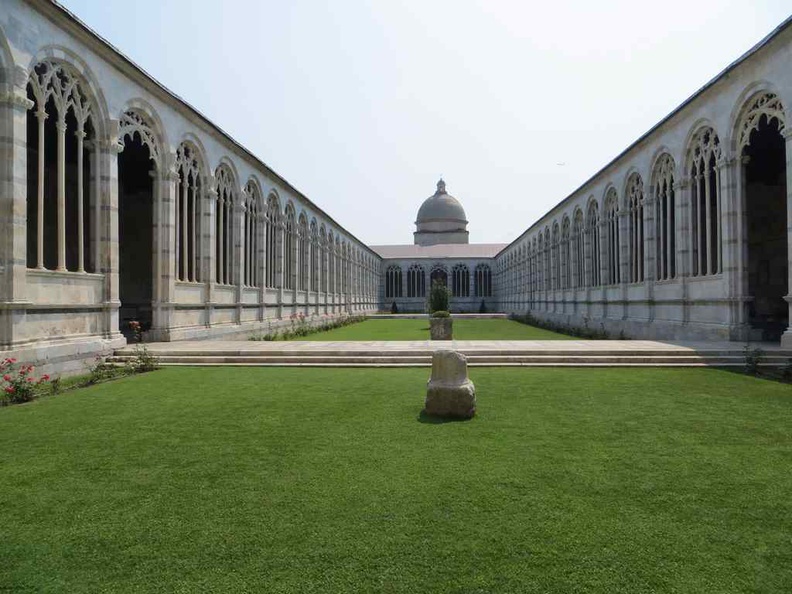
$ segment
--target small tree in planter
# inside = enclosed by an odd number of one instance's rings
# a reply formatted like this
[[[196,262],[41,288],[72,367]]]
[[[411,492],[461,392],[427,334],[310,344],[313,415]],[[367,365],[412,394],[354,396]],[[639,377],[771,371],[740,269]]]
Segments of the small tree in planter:
[[[445,284],[437,280],[432,283],[429,296],[430,328],[430,335],[432,340],[452,340],[452,319],[449,312],[449,303],[450,293]]]

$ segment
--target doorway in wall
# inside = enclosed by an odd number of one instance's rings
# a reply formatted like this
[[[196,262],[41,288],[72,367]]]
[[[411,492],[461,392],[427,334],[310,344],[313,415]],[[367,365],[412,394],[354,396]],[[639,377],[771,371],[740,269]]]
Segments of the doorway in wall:
[[[767,116],[762,115],[757,128],[753,130],[742,154],[748,162],[744,165],[745,187],[748,292],[752,299],[748,304],[748,321],[754,337],[770,341],[779,340],[789,323],[788,315],[789,307],[784,298],[788,291],[787,201],[785,141],[779,130],[779,123],[777,119],[768,120]]]
[[[144,331],[150,329],[152,321],[153,281],[153,173],[155,169],[148,147],[136,135],[124,141],[124,149],[118,156],[119,202],[118,222],[119,228],[119,294],[121,303],[119,317],[120,330],[128,339],[132,337],[129,322],[138,321]]]

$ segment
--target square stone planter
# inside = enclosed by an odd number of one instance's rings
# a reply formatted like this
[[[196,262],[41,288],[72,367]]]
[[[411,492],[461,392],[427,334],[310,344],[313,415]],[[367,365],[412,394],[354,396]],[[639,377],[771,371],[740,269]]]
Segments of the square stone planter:
[[[430,334],[431,340],[452,340],[452,318],[434,318],[430,317]]]

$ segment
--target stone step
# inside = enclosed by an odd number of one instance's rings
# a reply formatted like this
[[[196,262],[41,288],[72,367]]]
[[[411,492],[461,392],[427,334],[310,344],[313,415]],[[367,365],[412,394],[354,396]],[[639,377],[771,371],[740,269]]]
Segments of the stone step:
[[[744,354],[734,350],[715,349],[711,350],[663,349],[638,349],[631,351],[620,349],[609,350],[575,349],[473,349],[457,348],[456,350],[469,357],[480,356],[564,356],[631,356],[654,357],[670,356],[737,357],[744,358]],[[337,349],[333,348],[323,349],[292,349],[286,348],[281,350],[271,349],[224,349],[221,356],[268,357],[298,357],[359,356],[367,357],[378,356],[424,356],[431,357],[435,349],[393,349],[377,350]],[[200,350],[192,349],[181,349],[177,347],[163,351],[148,351],[155,356],[218,356],[218,351],[209,348]],[[792,352],[778,352],[764,354],[763,359],[776,359],[789,360],[792,356]],[[116,351],[116,356],[134,356],[136,350],[126,347]]]
[[[328,368],[400,368],[431,367],[431,362],[423,363],[335,363],[316,361],[309,362],[287,363],[282,362],[260,363],[180,363],[166,362],[161,365],[168,367],[221,367],[225,366],[234,367],[305,367]],[[469,367],[559,367],[582,368],[654,368],[711,367],[712,363],[691,361],[684,363],[644,363],[640,362],[622,363],[607,362],[569,363],[551,363],[547,362],[531,363],[469,363]],[[722,363],[716,364],[717,367],[742,369],[744,363],[740,363]],[[763,367],[775,367],[771,364],[762,364]]]
[[[342,355],[318,355],[314,352],[309,356],[279,354],[273,357],[271,353],[259,353],[255,356],[238,356],[230,354],[216,355],[174,355],[169,353],[158,356],[160,363],[166,365],[314,365],[322,366],[339,365],[431,365],[431,354],[419,355],[414,354],[397,356],[392,354],[364,355],[346,353]],[[617,356],[599,355],[573,356],[554,353],[541,355],[514,355],[508,356],[486,355],[468,355],[468,364],[493,366],[504,365],[607,365],[615,366],[630,365],[715,365],[744,366],[744,357],[735,355],[727,356],[703,356],[697,353],[654,356],[642,354],[633,355],[622,353]],[[763,365],[784,366],[788,359],[768,357],[763,361]],[[119,355],[110,358],[108,362],[121,364],[131,361],[133,357],[126,355]]]

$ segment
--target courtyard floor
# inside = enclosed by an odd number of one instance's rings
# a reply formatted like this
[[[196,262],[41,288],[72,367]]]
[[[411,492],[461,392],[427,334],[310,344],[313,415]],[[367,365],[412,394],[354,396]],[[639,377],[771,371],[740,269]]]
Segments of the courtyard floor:
[[[429,319],[407,319],[368,319],[358,323],[324,332],[313,333],[307,336],[293,339],[299,341],[406,341],[429,340]],[[454,336],[459,340],[562,340],[575,339],[573,337],[516,322],[508,319],[473,319],[455,318],[453,322]]]
[[[792,532],[792,390],[786,385],[713,369],[474,369],[480,413],[470,422],[438,423],[420,416],[427,377],[426,369],[171,368],[0,410],[0,559],[0,591],[95,592],[438,592],[788,592],[792,586],[789,536]]]

